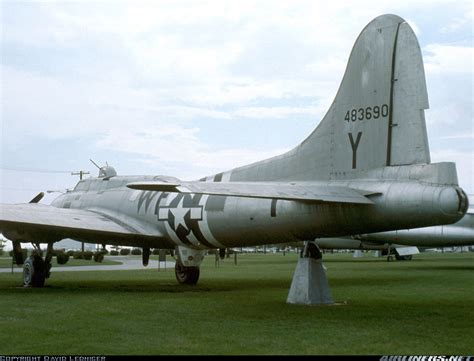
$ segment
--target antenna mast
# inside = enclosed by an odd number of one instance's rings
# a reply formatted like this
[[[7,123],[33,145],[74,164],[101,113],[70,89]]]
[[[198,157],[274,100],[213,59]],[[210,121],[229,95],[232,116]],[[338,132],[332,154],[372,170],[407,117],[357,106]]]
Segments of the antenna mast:
[[[71,175],[79,175],[81,181],[83,179],[83,175],[91,174],[89,173],[91,172],[81,170],[76,172],[71,172]]]

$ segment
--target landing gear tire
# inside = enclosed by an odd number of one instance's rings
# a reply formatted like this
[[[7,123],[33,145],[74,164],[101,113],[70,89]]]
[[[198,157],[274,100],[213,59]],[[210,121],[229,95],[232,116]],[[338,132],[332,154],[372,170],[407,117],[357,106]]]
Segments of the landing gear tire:
[[[182,265],[179,261],[176,261],[175,266],[175,273],[177,281],[181,284],[196,285],[199,279],[200,271],[199,267],[186,267]]]
[[[35,255],[27,258],[24,264],[23,269],[23,281],[24,287],[31,287],[40,288],[44,286],[46,277],[48,272],[47,271],[46,263],[39,255]]]

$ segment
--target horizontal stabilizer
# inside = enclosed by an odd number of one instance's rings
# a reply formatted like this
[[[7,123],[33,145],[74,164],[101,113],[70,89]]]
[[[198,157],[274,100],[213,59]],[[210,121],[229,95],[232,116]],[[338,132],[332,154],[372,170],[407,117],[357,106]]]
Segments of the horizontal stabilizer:
[[[181,184],[149,181],[151,182],[136,182],[127,184],[128,188],[147,191],[175,192],[182,193],[202,194],[256,198],[290,200],[316,202],[355,203],[362,204],[374,204],[366,195],[374,193],[359,191],[348,187],[334,186],[306,183],[274,183],[252,182],[183,182]]]
[[[402,256],[406,256],[411,255],[418,254],[420,253],[418,248],[414,246],[413,247],[399,246],[400,247],[395,247],[395,251],[396,251],[398,255]]]

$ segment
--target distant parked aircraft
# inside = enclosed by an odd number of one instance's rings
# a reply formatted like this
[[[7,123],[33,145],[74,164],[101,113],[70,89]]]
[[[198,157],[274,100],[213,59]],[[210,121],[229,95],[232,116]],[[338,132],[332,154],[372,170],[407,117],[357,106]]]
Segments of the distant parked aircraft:
[[[319,247],[325,249],[344,249],[367,250],[379,250],[386,253],[390,257],[393,253],[397,259],[402,260],[411,259],[412,255],[419,253],[416,247],[428,248],[447,247],[457,247],[461,246],[474,245],[474,210],[470,209],[461,220],[454,224],[393,231],[360,235],[352,237],[334,238],[323,238],[315,240]]]

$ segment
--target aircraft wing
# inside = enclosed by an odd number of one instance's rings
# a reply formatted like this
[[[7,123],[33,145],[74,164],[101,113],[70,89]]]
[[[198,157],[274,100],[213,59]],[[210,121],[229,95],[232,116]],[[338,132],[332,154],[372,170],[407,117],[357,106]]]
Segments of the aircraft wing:
[[[132,224],[121,221],[99,211],[76,209],[66,209],[40,204],[30,203],[28,204],[0,204],[0,230],[7,238],[24,241],[47,242],[54,242],[66,238],[70,238],[86,242],[97,243],[112,241],[125,243],[144,242],[152,239],[156,241],[159,235],[148,234],[136,224]]]
[[[128,188],[140,190],[170,192],[232,196],[242,197],[275,199],[317,202],[353,203],[364,204],[374,204],[366,195],[377,194],[373,192],[366,192],[342,186],[331,186],[307,183],[274,183],[252,182],[192,182],[172,183],[152,181],[146,182],[135,182],[127,184]]]

